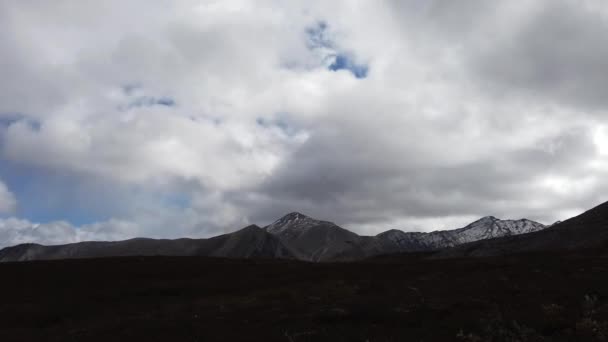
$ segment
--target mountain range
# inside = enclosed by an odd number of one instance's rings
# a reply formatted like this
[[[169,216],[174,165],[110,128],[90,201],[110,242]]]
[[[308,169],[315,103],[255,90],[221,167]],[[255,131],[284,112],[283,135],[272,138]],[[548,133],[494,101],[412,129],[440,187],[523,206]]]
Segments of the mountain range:
[[[358,260],[378,255],[399,253],[435,251],[453,247],[481,240],[513,236],[545,230],[547,226],[527,219],[513,220],[501,220],[491,216],[484,217],[462,228],[451,230],[428,232],[405,232],[393,229],[374,236],[361,236],[328,221],[318,220],[294,211],[263,228],[252,225],[235,232],[206,239],[189,239],[185,238],[172,240],[140,238],[108,242],[96,241],[50,246],[29,243],[0,249],[0,262],[80,258],[89,258],[123,256],[149,256],[153,255],[174,256],[203,256],[237,258],[270,258],[293,259],[313,262],[346,261]]]
[[[440,251],[435,257],[467,257],[502,256],[511,254],[568,251],[594,252],[599,251],[603,253],[608,249],[608,201],[577,216],[550,226],[545,229],[528,234],[481,240],[457,246]]]

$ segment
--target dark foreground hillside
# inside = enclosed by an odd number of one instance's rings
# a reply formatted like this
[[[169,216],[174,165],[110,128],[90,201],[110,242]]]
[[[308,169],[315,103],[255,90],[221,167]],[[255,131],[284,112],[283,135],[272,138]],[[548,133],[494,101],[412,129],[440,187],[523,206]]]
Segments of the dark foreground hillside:
[[[422,256],[404,255],[354,263],[316,264],[288,261],[229,260],[191,257],[139,257],[12,263],[0,264],[0,341],[436,341],[605,341],[608,335],[608,257],[599,254],[552,254],[486,259],[422,260]]]

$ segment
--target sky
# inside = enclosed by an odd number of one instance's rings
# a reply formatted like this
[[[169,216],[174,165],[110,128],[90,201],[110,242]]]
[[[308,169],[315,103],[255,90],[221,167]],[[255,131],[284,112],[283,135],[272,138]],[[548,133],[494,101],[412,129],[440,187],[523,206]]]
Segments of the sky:
[[[114,240],[141,236],[161,238],[207,237],[239,229],[251,223],[266,225],[288,212],[297,211],[336,223],[361,234],[375,234],[388,229],[423,231],[457,228],[488,214],[505,219],[529,218],[546,224],[573,216],[608,199],[608,4],[602,0],[525,0],[281,1],[58,0],[54,1],[0,1],[0,247],[27,242],[52,244],[92,240]]]

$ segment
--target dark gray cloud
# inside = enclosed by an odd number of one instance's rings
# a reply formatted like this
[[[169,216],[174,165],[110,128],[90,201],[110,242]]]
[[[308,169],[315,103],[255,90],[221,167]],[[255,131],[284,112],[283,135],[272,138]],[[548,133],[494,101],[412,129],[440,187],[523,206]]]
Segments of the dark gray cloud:
[[[580,2],[558,0],[545,2],[526,16],[520,23],[509,31],[496,34],[495,40],[480,48],[480,54],[472,59],[474,72],[478,72],[484,86],[497,87],[496,92],[517,93],[524,96],[537,97],[542,100],[593,110],[605,111],[608,101],[608,91],[604,85],[608,74],[608,21],[605,13]]]
[[[584,130],[576,130],[556,136],[549,137],[536,146],[526,147],[506,155],[498,152],[482,158],[455,164],[437,162],[432,156],[418,155],[416,146],[406,147],[399,151],[375,150],[378,146],[368,135],[368,144],[354,144],[347,130],[338,136],[326,136],[314,135],[297,151],[285,161],[273,175],[257,189],[266,198],[274,201],[265,215],[258,218],[265,222],[290,208],[306,208],[318,216],[329,217],[349,224],[377,222],[387,218],[402,215],[431,218],[441,216],[459,215],[476,216],[491,214],[502,217],[527,216],[546,221],[554,219],[553,213],[522,206],[522,196],[541,198],[550,192],[534,184],[540,179],[553,172],[579,178],[586,170],[585,163],[596,155],[594,143]],[[349,142],[343,146],[340,141]],[[477,141],[481,146],[485,141]]]

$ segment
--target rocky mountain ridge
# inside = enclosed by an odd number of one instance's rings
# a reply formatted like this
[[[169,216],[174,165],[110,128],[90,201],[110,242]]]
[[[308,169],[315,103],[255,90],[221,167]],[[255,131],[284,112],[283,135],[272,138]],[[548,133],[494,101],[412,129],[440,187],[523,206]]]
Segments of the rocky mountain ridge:
[[[362,236],[341,227],[331,222],[318,220],[297,212],[293,212],[282,217],[264,228],[252,225],[235,232],[206,239],[189,239],[161,240],[141,238],[122,241],[102,242],[84,242],[53,246],[46,246],[35,244],[23,244],[0,250],[0,262],[55,259],[161,255],[170,256],[203,256],[237,258],[273,258],[294,259],[312,262],[345,261],[358,260],[376,255],[439,250],[485,239],[516,235],[539,231],[546,227],[542,224],[528,220],[501,220],[491,216],[485,217],[459,229],[429,232],[405,232],[398,230],[390,230],[374,236]]]

